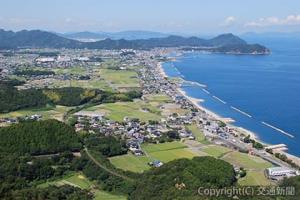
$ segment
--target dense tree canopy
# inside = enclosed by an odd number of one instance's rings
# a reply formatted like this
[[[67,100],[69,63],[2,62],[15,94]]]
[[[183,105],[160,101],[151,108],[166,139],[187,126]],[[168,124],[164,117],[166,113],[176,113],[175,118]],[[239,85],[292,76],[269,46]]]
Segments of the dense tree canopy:
[[[32,188],[21,190],[16,191],[11,193],[7,196],[2,199],[6,200],[16,199],[25,200],[88,200],[92,199],[92,195],[88,191],[77,188],[68,185],[64,185],[59,187],[55,186],[50,186],[46,188]]]
[[[46,106],[47,104],[51,104],[67,106],[78,106],[89,102],[98,103],[112,103],[118,101],[131,101],[135,98],[141,98],[141,91],[131,91],[124,93],[103,91],[95,89],[89,89],[74,87],[55,88],[49,89],[36,89],[34,88],[22,90],[18,90],[14,86],[24,83],[16,80],[4,80],[0,82],[0,113],[4,113],[21,109],[28,108],[37,108]]]
[[[49,101],[49,99],[43,94],[42,90],[35,89],[19,90],[18,90],[10,84],[16,84],[14,83],[11,83],[7,84],[0,84],[0,112],[8,112],[24,108],[35,107],[42,107],[46,105]]]
[[[125,141],[123,141],[119,140],[112,136],[105,137],[95,136],[90,136],[90,137],[86,139],[85,143],[89,149],[90,148],[99,152],[103,155],[108,157],[113,156],[125,154],[127,153],[127,149],[126,146]]]
[[[78,137],[73,128],[61,122],[54,120],[48,120],[44,121],[26,122],[13,125],[8,127],[0,128],[0,153],[13,153],[21,155],[30,154],[32,155],[37,154],[55,153],[64,151],[69,150],[79,150],[82,146]]]
[[[235,173],[232,165],[222,160],[216,159],[212,157],[196,157],[191,160],[187,159],[181,159],[169,162],[161,167],[144,173],[138,181],[136,186],[136,190],[131,194],[130,199],[134,200],[136,199],[140,200],[147,199],[195,199],[200,197],[197,192],[199,187],[215,187],[219,188],[231,186],[235,183]]]
[[[44,93],[54,104],[66,106],[77,106],[86,103],[92,99],[98,94],[100,94],[100,91],[98,90],[87,89],[75,87],[64,87],[66,88],[46,89],[45,88]]]
[[[51,71],[41,70],[34,70],[29,69],[25,70],[17,70],[13,73],[16,75],[27,76],[34,76],[49,75],[55,75],[55,72]]]
[[[0,154],[0,199],[2,199],[6,196],[11,194],[14,191],[32,187],[36,184],[47,179],[56,177],[60,177],[64,175],[69,171],[73,169],[77,162],[78,158],[74,157],[71,152],[63,152],[61,154],[49,157],[41,157],[21,156],[13,154]]]
[[[3,85],[16,86],[21,85],[25,83],[26,82],[15,79],[1,79],[0,81],[0,85],[3,86]]]

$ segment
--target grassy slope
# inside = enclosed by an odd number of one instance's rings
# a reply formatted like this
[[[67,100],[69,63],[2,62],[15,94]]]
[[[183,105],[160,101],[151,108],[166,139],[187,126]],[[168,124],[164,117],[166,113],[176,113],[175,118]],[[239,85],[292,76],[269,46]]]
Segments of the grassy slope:
[[[109,193],[102,191],[99,190],[95,192],[94,195],[94,200],[126,200],[127,198],[123,196],[115,195],[113,195]]]
[[[266,178],[263,171],[247,171],[247,173],[246,177],[243,178],[238,180],[238,184],[241,185],[245,185],[249,186],[254,185],[262,185],[264,186],[273,184],[270,180]]]
[[[230,149],[222,146],[216,145],[209,145],[207,146],[202,150],[206,153],[214,157],[218,158],[231,151],[233,150]]]
[[[171,161],[175,159],[184,158],[192,158],[197,155],[193,153],[188,149],[187,149],[185,145],[179,142],[170,142],[172,143],[150,144],[146,144],[142,145],[143,150],[146,152],[149,157],[145,156],[135,156],[131,154],[124,155],[110,158],[110,162],[118,168],[122,168],[121,169],[140,173],[151,168],[148,166],[148,162],[155,160],[159,160],[165,163]]]
[[[72,186],[81,188],[82,189],[92,189],[94,184],[90,181],[84,176],[80,173],[74,173],[67,175],[61,179],[44,183],[38,186],[39,187],[44,188],[49,186],[50,185],[56,185],[58,186],[67,184]],[[102,191],[97,189],[93,189],[94,196],[94,200],[124,200],[127,198],[126,197],[118,195],[111,194],[107,192]]]
[[[147,163],[151,161],[152,160],[148,157],[144,156],[135,156],[131,154],[126,154],[128,155],[116,156],[109,159],[112,164],[118,168],[125,170],[134,172],[141,173],[146,170],[150,169],[150,167]]]
[[[264,170],[264,169],[272,166],[272,164],[266,161],[261,158],[254,156],[249,155],[244,153],[236,152],[231,152],[223,157],[224,160],[229,162],[238,166],[244,167],[245,169],[249,169]]]
[[[188,125],[187,128],[188,129],[191,131],[192,131],[192,132],[196,138],[197,141],[203,144],[209,144],[210,142],[206,140],[206,139],[203,132],[198,128],[196,124],[191,124],[193,125]]]
[[[272,164],[258,157],[238,152],[230,152],[222,158],[224,160],[232,164],[240,167],[244,167],[247,171],[247,175],[243,178],[237,182],[241,185],[269,185],[273,183],[265,177],[264,173],[264,169],[272,166]]]
[[[163,151],[175,149],[181,149],[186,147],[187,146],[182,143],[178,142],[172,142],[168,143],[152,144],[143,144],[142,146],[143,150],[149,153]]]
[[[38,109],[34,108],[35,109],[26,109],[10,112],[11,113],[0,114],[0,118],[10,118],[21,117],[30,116],[36,114],[42,115],[43,117],[43,119],[55,119],[62,120],[64,113],[71,109],[72,109],[72,107],[58,106],[54,107],[51,106],[47,107]]]

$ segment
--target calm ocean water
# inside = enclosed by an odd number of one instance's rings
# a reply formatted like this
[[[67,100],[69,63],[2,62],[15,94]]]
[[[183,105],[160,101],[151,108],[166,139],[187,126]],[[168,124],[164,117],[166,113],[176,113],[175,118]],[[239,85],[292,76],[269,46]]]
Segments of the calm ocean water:
[[[169,76],[180,76],[187,80],[201,83],[207,85],[207,90],[209,94],[197,86],[193,87],[183,87],[187,94],[193,97],[204,99],[206,101],[202,105],[224,117],[230,117],[236,120],[235,125],[243,127],[256,133],[261,140],[270,144],[276,144],[283,143],[289,146],[288,152],[300,157],[300,50],[300,40],[280,39],[273,39],[271,40],[264,40],[263,43],[272,50],[272,54],[267,56],[258,56],[244,55],[240,56],[232,55],[210,54],[197,53],[187,54],[180,58],[175,62],[169,63],[165,63],[163,67]],[[289,134],[289,136],[279,131],[274,129],[275,127]],[[267,126],[261,122],[265,122],[273,127]]]

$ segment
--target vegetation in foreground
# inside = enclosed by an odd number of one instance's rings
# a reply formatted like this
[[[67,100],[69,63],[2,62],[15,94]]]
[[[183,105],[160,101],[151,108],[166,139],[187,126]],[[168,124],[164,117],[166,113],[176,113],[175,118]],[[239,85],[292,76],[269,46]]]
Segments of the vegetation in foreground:
[[[54,120],[45,121],[28,121],[0,129],[1,144],[0,153],[0,199],[7,199],[49,199],[101,199],[101,195],[115,194],[118,198],[124,196],[131,200],[154,199],[207,199],[198,195],[197,191],[198,187],[213,187],[220,188],[234,186],[238,186],[233,166],[227,162],[213,157],[195,157],[191,159],[180,159],[179,153],[175,160],[165,163],[161,168],[152,168],[139,174],[116,168],[110,161],[114,156],[121,156],[127,153],[127,149],[123,140],[119,138],[109,136],[89,134],[80,135],[76,134],[73,128],[61,122]],[[185,150],[185,146],[177,141],[170,143],[142,145],[151,156],[164,152]],[[299,177],[283,180],[282,185],[293,185],[299,188]],[[78,172],[91,181],[84,181],[73,176],[65,177],[71,172]],[[71,150],[81,150],[81,157],[74,157]],[[47,184],[53,180],[62,180],[62,184]],[[37,187],[42,183],[46,183],[43,187]],[[96,185],[96,191],[90,184]],[[17,144],[12,150],[12,144]],[[267,196],[259,199],[269,199]],[[43,155],[50,152],[52,155]],[[258,199],[250,197],[246,199]],[[243,160],[246,158],[237,157]],[[231,154],[227,152],[226,156]]]
[[[157,144],[146,144],[142,145],[143,150],[146,155],[140,156],[135,156],[130,153],[123,155],[111,157],[109,159],[112,164],[117,168],[127,171],[133,171],[131,172],[141,173],[145,171],[150,169],[149,162],[156,160],[160,160],[164,163],[174,160],[182,158],[186,158],[191,159],[197,155],[188,150],[186,146],[180,142],[174,141],[176,142],[168,142]]]
[[[113,92],[103,91],[95,89],[88,89],[73,87],[60,88],[48,89],[34,89],[34,88],[22,90],[18,90],[14,87],[23,83],[18,81],[10,80],[5,82],[4,81],[0,82],[0,113],[5,113],[21,109],[30,108],[40,108],[44,107],[48,104],[60,105],[65,106],[78,106],[89,102],[98,103],[112,103],[118,101],[133,101],[134,98],[140,98],[141,93],[137,91],[131,91],[123,93],[117,92]]]
[[[55,153],[66,151],[72,151],[79,150],[83,147],[73,128],[55,120],[48,120],[44,121],[25,122],[6,127],[0,129],[0,153],[23,155],[29,154],[32,155],[44,154]]]
[[[235,173],[233,167],[227,162],[210,157],[196,157],[191,160],[187,159],[181,159],[170,162],[157,169],[145,172],[137,183],[137,187],[131,195],[129,199],[136,199],[140,200],[147,199],[182,199],[186,197],[190,199],[199,197],[197,191],[200,186],[205,187],[209,187],[213,186],[219,188],[231,186],[235,183]]]

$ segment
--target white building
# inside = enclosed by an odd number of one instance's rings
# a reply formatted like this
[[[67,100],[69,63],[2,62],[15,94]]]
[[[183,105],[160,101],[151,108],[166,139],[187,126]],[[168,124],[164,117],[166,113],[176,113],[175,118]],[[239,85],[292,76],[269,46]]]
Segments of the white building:
[[[67,56],[60,56],[60,54],[57,58],[57,62],[70,62],[71,60],[71,58]]]
[[[77,60],[80,61],[88,61],[91,60],[87,57],[78,57]]]
[[[299,172],[296,170],[290,168],[284,167],[270,167],[272,168],[267,168],[266,171],[266,175],[271,179],[280,179],[284,177],[288,177],[295,176],[299,175]]]
[[[37,58],[36,61],[36,62],[45,63],[49,62],[53,62],[56,60],[54,58],[50,57],[39,57],[41,58]]]

